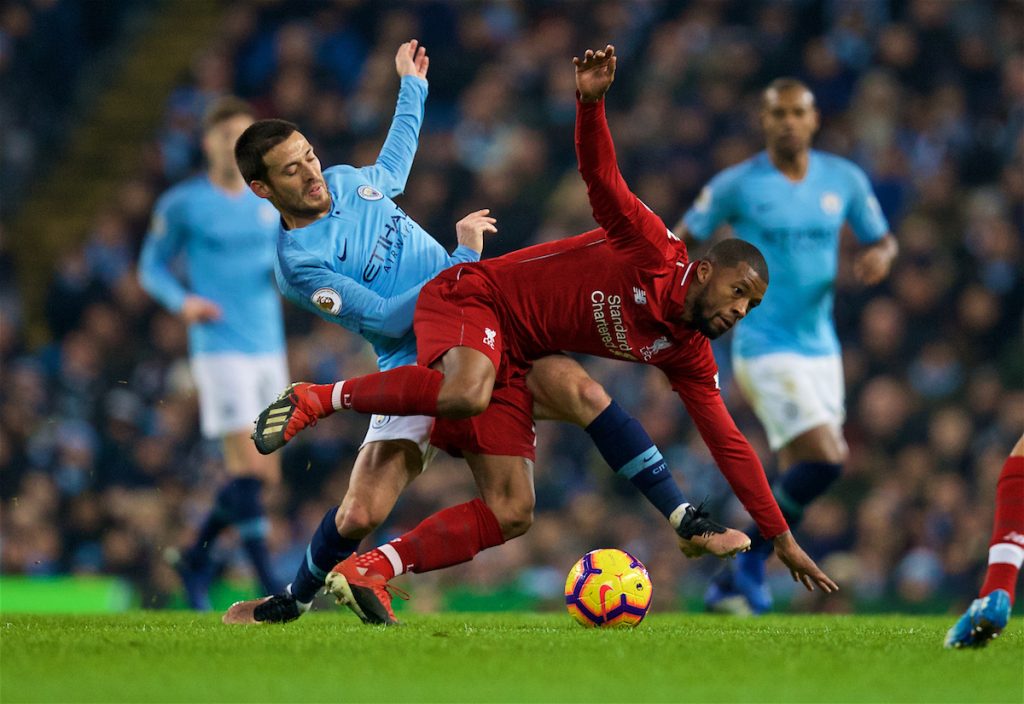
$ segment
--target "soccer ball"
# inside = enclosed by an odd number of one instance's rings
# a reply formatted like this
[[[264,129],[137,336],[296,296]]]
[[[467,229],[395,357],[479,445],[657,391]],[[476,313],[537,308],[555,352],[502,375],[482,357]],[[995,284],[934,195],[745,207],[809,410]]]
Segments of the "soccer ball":
[[[577,622],[587,627],[605,627],[636,626],[643,620],[650,606],[652,595],[652,583],[645,567],[640,561],[628,553],[617,549],[598,549],[585,554],[573,567],[568,575],[565,586],[566,605],[569,612]]]

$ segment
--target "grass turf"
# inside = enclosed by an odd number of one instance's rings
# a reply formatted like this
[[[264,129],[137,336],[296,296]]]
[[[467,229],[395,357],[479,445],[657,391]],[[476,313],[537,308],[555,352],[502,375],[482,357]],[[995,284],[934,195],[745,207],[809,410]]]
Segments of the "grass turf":
[[[348,614],[316,612],[285,626],[226,627],[217,616],[184,612],[136,612],[110,616],[46,616],[0,615],[0,702],[208,702],[347,701],[542,702],[1024,702],[1024,625],[1017,618],[1000,638],[984,650],[945,651],[940,644],[952,617],[772,616],[747,620],[695,614],[653,614],[636,630],[586,630],[560,614],[403,614],[406,626],[388,629],[362,626]]]

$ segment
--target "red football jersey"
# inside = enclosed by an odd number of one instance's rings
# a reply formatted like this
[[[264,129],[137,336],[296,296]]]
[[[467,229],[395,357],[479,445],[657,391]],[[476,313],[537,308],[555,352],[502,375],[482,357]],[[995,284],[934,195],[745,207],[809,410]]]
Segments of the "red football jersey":
[[[463,276],[479,275],[487,279],[495,293],[508,359],[512,367],[525,367],[540,356],[562,350],[655,365],[667,375],[727,480],[766,537],[773,537],[789,529],[770,490],[762,465],[726,409],[718,388],[718,371],[707,336],[682,322],[686,294],[697,265],[688,260],[686,246],[628,189],[619,171],[602,101],[577,106],[576,145],[580,168],[599,229],[573,237],[524,249],[501,257],[459,266]]]

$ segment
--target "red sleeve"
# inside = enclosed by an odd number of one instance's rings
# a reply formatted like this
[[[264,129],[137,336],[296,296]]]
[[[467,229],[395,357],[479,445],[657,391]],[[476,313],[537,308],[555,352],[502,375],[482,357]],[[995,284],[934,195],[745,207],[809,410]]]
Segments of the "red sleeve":
[[[670,232],[663,221],[629,190],[618,168],[613,141],[607,124],[604,99],[591,103],[585,103],[577,99],[577,113],[575,129],[575,139],[579,170],[587,186],[589,199],[595,220],[606,232],[610,244],[625,255],[638,267],[652,269],[663,267],[667,257],[675,258],[674,251],[669,243]]]
[[[722,473],[764,537],[769,540],[790,529],[773,495],[762,465],[749,443],[736,426],[717,389],[712,386],[708,388],[692,379],[681,382],[669,374],[673,389],[678,393]]]

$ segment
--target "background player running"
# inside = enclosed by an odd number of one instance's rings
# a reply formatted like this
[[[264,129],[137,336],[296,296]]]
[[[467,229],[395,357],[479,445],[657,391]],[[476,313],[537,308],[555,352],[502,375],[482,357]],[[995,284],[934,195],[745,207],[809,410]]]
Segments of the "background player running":
[[[402,366],[416,363],[416,345],[412,329],[413,308],[422,285],[447,266],[478,260],[485,232],[495,232],[494,221],[484,210],[471,214],[457,224],[459,246],[451,256],[390,199],[404,190],[416,149],[427,90],[428,56],[415,40],[400,46],[395,59],[401,86],[394,121],[375,165],[368,167],[335,166],[323,172],[311,146],[293,124],[276,119],[257,122],[240,137],[236,150],[239,166],[255,192],[278,208],[284,227],[279,236],[277,277],[280,288],[290,300],[365,337],[375,347],[379,368],[401,374]],[[224,618],[229,623],[286,622],[303,614],[332,567],[355,551],[361,539],[386,518],[402,490],[421,472],[431,456],[428,443],[433,418],[422,415],[375,415],[353,467],[345,500],[327,510],[290,585],[277,595],[234,604]],[[651,438],[576,363],[561,355],[543,359],[531,377],[545,417],[568,420],[585,427],[612,467],[631,480],[689,541],[682,546],[688,551],[710,549],[720,555],[746,548],[750,541],[736,530],[702,535],[713,527],[685,499]],[[359,614],[368,622],[390,622],[393,618],[368,593]],[[471,520],[483,504],[479,500],[450,509],[458,521]],[[365,593],[357,588],[354,595],[361,600]]]
[[[616,61],[612,47],[574,59],[580,102],[577,107],[576,138],[579,165],[599,228],[588,233],[475,264],[451,267],[424,287],[417,304],[415,321],[420,365],[322,385],[300,385],[261,414],[253,437],[263,452],[275,450],[316,419],[340,409],[397,414],[437,415],[431,443],[467,457],[485,501],[464,516],[447,509],[425,520],[411,532],[363,556],[343,561],[331,576],[331,590],[342,599],[351,585],[372,589],[383,607],[390,611],[387,581],[397,573],[429,571],[471,559],[476,552],[525,533],[532,521],[534,437],[530,395],[524,377],[533,361],[556,349],[653,364],[665,371],[732,487],[796,578],[811,590],[815,584],[829,593],[837,587],[796,544],[769,488],[760,462],[729,416],[717,389],[717,371],[709,342],[744,317],[764,297],[768,271],[755,247],[737,240],[722,242],[702,261],[688,261],[685,246],[627,188],[620,175],[604,113],[603,97],[613,80]]]
[[[944,644],[948,648],[982,647],[1002,632],[1008,623],[1014,599],[1017,577],[1024,560],[1024,436],[1021,436],[1003,466],[996,488],[996,507],[990,543],[986,576],[978,597],[947,633]]]
[[[254,121],[250,106],[236,98],[224,98],[213,104],[204,119],[202,147],[208,163],[207,172],[171,188],[157,202],[141,255],[139,273],[142,286],[167,309],[179,315],[188,326],[191,365],[199,397],[201,426],[204,437],[221,439],[227,478],[191,547],[182,554],[176,565],[186,588],[187,602],[194,609],[209,609],[208,590],[211,574],[210,549],[224,527],[235,526],[264,590],[281,588],[271,572],[266,546],[267,524],[261,500],[261,486],[280,481],[279,460],[255,453],[250,441],[251,416],[273,399],[278,388],[288,379],[281,305],[272,276],[277,219],[274,209],[250,192],[235,163],[233,150],[236,139]],[[183,255],[185,277],[175,275],[176,258]]]
[[[773,81],[762,94],[761,117],[767,150],[713,177],[676,228],[679,237],[706,240],[724,223],[731,224],[735,236],[754,244],[763,252],[772,276],[772,290],[755,316],[735,332],[732,342],[732,360],[738,385],[765,428],[771,448],[778,454],[781,473],[773,488],[790,527],[799,525],[804,509],[837,479],[848,452],[841,430],[845,418],[844,385],[840,348],[832,317],[841,228],[846,222],[864,246],[853,265],[859,281],[870,286],[888,275],[898,248],[865,174],[859,167],[841,157],[811,149],[811,142],[820,122],[813,95],[803,83],[789,78]],[[765,563],[773,547],[751,530],[752,550],[718,574],[706,593],[707,606],[715,610],[762,613],[772,608],[772,597],[765,583]]]

